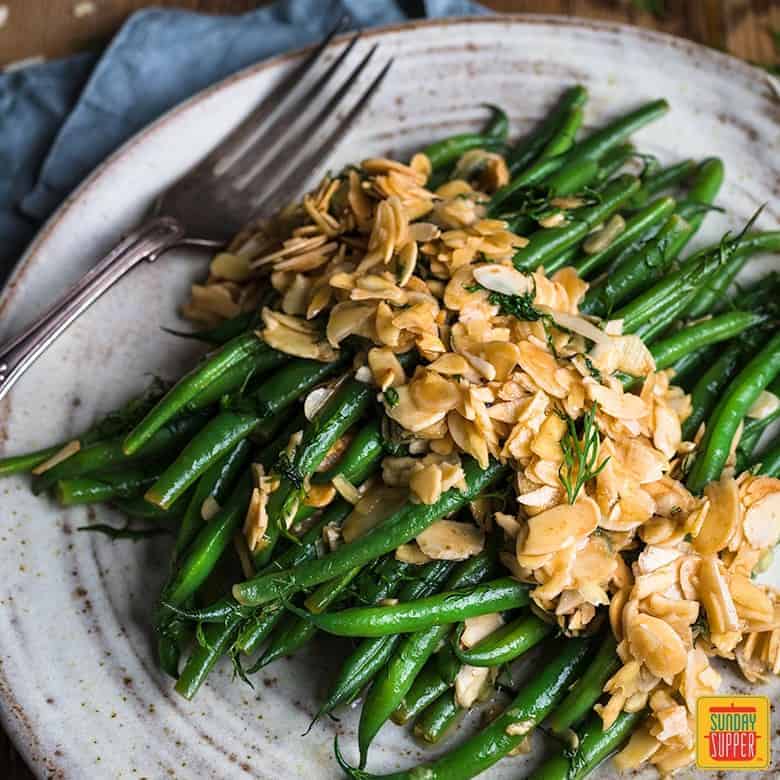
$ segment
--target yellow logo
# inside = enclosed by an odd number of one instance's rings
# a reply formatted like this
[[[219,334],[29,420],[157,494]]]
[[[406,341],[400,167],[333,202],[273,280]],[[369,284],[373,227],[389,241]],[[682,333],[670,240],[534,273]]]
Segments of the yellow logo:
[[[697,701],[697,748],[696,763],[699,768],[719,770],[764,769],[769,766],[771,746],[770,731],[770,705],[767,697],[735,696],[700,697]]]

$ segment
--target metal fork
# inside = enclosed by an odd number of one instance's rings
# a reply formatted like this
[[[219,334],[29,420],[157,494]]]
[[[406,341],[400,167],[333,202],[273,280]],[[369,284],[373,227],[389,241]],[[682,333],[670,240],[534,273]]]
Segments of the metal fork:
[[[316,109],[317,97],[332,88],[360,34],[355,34],[321,75],[315,77],[314,69],[344,20],[235,128],[211,152],[157,199],[148,220],[122,240],[67,292],[13,341],[0,346],[0,399],[43,352],[64,332],[67,327],[123,276],[142,261],[153,261],[173,246],[180,244],[220,248],[254,217],[269,215],[275,208],[292,200],[312,173],[341,140],[365,108],[387,74],[393,60],[388,60],[366,88],[361,91],[357,82],[376,50],[375,44],[342,79],[320,109]],[[336,108],[347,108],[342,117],[337,115]]]

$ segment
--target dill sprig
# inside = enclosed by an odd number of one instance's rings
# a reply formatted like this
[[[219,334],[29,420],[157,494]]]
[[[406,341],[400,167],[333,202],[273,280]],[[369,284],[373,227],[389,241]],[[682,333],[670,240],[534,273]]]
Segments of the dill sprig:
[[[563,454],[563,460],[558,472],[560,480],[566,492],[568,503],[574,504],[582,487],[601,472],[608,462],[608,457],[597,466],[600,446],[600,440],[595,418],[598,406],[595,402],[582,418],[582,433],[578,432],[576,423],[568,414],[558,411],[559,415],[566,423],[566,430],[560,443]]]
[[[171,529],[158,527],[136,529],[132,528],[127,525],[118,528],[107,524],[98,523],[79,527],[78,526],[77,531],[82,532],[96,532],[107,536],[113,540],[129,539],[135,541],[161,535],[168,535],[172,533]]]

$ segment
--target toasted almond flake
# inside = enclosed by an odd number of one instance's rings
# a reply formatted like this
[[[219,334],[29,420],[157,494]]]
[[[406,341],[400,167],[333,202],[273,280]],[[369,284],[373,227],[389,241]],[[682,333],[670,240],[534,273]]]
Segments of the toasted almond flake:
[[[75,439],[66,444],[54,454],[31,470],[31,473],[37,476],[47,472],[50,469],[66,460],[80,451],[81,445],[79,440]]]
[[[395,558],[402,562],[414,565],[423,565],[428,563],[432,560],[421,551],[419,547],[415,542],[410,542],[399,546],[395,551]]]
[[[485,536],[483,530],[474,525],[450,520],[439,520],[430,525],[427,529],[417,536],[416,540],[421,551],[431,559],[440,560],[463,560],[478,554],[484,548]]]
[[[511,267],[497,264],[482,264],[473,268],[472,272],[474,280],[483,287],[494,292],[511,295],[522,295],[532,291],[533,279],[528,275],[520,272]]]
[[[748,411],[746,416],[751,418],[762,419],[776,411],[780,406],[780,398],[770,391],[764,389]]]
[[[461,646],[467,649],[473,647],[479,642],[502,626],[504,621],[500,613],[490,613],[474,617],[466,618],[464,622],[464,629],[460,637]]]
[[[618,236],[624,231],[626,226],[625,219],[619,214],[615,214],[609,219],[604,227],[591,233],[582,244],[583,251],[588,254],[595,254],[607,249]]]
[[[207,522],[211,520],[220,510],[221,506],[213,496],[208,495],[201,505],[200,514],[202,519]]]
[[[210,265],[210,270],[213,275],[219,278],[237,282],[242,282],[247,280],[251,275],[251,271],[248,258],[245,256],[222,252],[215,256]]]
[[[546,310],[560,327],[581,335],[597,344],[611,344],[611,337],[582,316],[575,315],[560,311],[556,311],[544,306],[537,306],[541,310]]]
[[[461,666],[455,679],[455,701],[460,707],[469,708],[477,701],[489,679],[491,671],[490,667],[476,667],[465,664]]]
[[[754,503],[747,509],[743,525],[745,537],[750,544],[755,548],[761,549],[775,546],[780,540],[780,491],[767,494],[767,495]]]
[[[316,388],[309,392],[304,401],[304,414],[307,420],[312,421],[315,416],[324,406],[335,391],[335,387],[325,386]]]
[[[740,525],[742,520],[742,509],[740,504],[738,490],[735,480],[729,477],[723,477],[720,482],[708,484],[705,488],[705,496],[710,500],[710,507],[699,530],[693,541],[693,548],[702,555],[710,555],[725,549],[734,533]]]
[[[538,224],[543,228],[556,228],[561,226],[566,223],[566,215],[562,212],[559,211],[551,214],[538,220]]]
[[[687,654],[684,644],[676,632],[663,620],[645,614],[636,614],[628,623],[626,627],[628,641],[634,656],[644,663],[651,673],[670,683],[673,677],[685,668],[687,660]]]
[[[335,489],[345,500],[354,505],[357,504],[360,499],[360,494],[356,487],[350,483],[342,474],[338,474],[332,478],[332,484]]]
[[[597,503],[587,496],[579,498],[575,504],[559,504],[529,519],[529,534],[519,551],[524,555],[543,555],[561,550],[592,533],[598,525],[600,514]]]

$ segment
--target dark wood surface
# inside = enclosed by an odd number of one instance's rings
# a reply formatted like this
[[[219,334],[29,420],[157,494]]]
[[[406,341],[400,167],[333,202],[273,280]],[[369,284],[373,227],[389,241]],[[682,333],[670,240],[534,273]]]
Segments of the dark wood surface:
[[[780,57],[774,46],[771,31],[780,31],[780,2],[774,0],[673,0],[659,3],[622,0],[481,0],[485,5],[501,12],[528,12],[572,15],[635,24],[685,37],[707,45],[722,49],[742,58],[765,64],[777,64]],[[0,31],[0,66],[29,57],[55,57],[104,46],[128,15],[139,8],[149,5],[177,7],[211,13],[241,13],[265,4],[262,0],[157,0],[153,3],[143,0],[7,0],[8,16]],[[0,730],[0,778],[7,780],[32,780],[31,774],[6,736]],[[664,13],[658,16],[640,8],[664,6]]]
[[[631,23],[665,31],[725,50],[748,60],[769,64],[778,63],[778,53],[774,47],[770,30],[780,30],[780,3],[776,0],[482,0],[483,4],[501,12],[530,12],[573,15]],[[55,57],[89,48],[97,48],[105,44],[128,15],[143,6],[152,5],[176,7],[212,13],[240,13],[267,4],[261,0],[144,0],[4,0],[9,16],[0,31],[0,66],[27,57]],[[640,8],[664,8],[664,14],[653,14]]]

